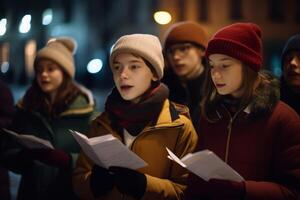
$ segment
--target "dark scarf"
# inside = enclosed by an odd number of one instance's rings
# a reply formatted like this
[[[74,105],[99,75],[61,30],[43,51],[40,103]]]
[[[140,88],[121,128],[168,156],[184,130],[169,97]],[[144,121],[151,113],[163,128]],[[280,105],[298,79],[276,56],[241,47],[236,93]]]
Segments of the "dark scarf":
[[[224,95],[226,96],[223,96],[221,100],[223,105],[223,107],[224,105],[229,112],[230,112],[231,116],[232,116],[241,109],[241,104],[240,106],[241,99],[237,98],[235,98],[229,95]]]
[[[148,124],[152,121],[156,120],[162,108],[164,102],[167,98],[169,94],[168,88],[164,84],[159,83],[153,84],[153,86],[143,94],[140,102],[136,104],[133,104],[129,101],[124,100],[120,95],[116,88],[113,89],[111,93],[107,98],[105,105],[105,111],[108,112],[112,127],[119,133],[124,127],[132,136],[137,136],[144,128]]]

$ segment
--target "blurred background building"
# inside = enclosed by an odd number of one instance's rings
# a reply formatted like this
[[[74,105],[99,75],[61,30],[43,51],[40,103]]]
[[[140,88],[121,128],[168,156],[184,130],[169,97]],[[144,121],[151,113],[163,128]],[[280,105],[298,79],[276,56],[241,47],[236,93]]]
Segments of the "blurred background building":
[[[191,20],[199,22],[207,31],[210,36],[222,27],[235,22],[253,22],[259,25],[262,29],[263,34],[264,58],[264,68],[270,70],[276,75],[281,76],[280,56],[285,40],[292,35],[300,32],[300,0],[262,0],[258,1],[248,0],[170,0],[163,0],[165,1],[160,1],[159,10],[164,10],[169,12],[172,16],[172,20],[170,24],[177,21],[186,20]],[[165,31],[169,24],[168,25],[159,27],[160,33]]]
[[[108,57],[112,45],[120,35],[132,33],[148,33],[158,35],[162,41],[165,30],[173,23],[184,20],[198,21],[207,31],[210,36],[218,29],[228,24],[241,21],[258,23],[263,31],[265,68],[271,70],[277,75],[281,75],[280,64],[280,53],[286,39],[293,34],[300,32],[300,0],[262,0],[258,1],[246,0],[113,0],[109,1],[103,0],[88,0],[84,1],[78,0],[24,0],[20,1],[12,0],[1,0],[0,7],[0,77],[12,86],[16,99],[18,99],[31,81],[33,76],[33,62],[36,51],[43,46],[51,38],[57,36],[72,36],[78,41],[78,47],[75,55],[76,67],[76,80],[93,90],[100,99],[96,99],[101,110],[106,95],[113,83],[108,66]]]
[[[76,39],[78,43],[77,51],[75,55],[76,69],[76,80],[82,83],[91,89],[95,88],[98,92],[105,91],[111,88],[113,84],[109,69],[107,66],[107,60],[111,46],[118,37],[124,34],[139,32],[157,34],[158,29],[152,18],[153,13],[158,7],[157,1],[119,0],[109,1],[87,0],[89,1],[71,0],[27,0],[21,1],[1,0],[0,9],[0,78],[12,85],[17,100],[31,81],[33,76],[33,62],[36,51],[45,45],[50,38],[58,36],[70,36]]]

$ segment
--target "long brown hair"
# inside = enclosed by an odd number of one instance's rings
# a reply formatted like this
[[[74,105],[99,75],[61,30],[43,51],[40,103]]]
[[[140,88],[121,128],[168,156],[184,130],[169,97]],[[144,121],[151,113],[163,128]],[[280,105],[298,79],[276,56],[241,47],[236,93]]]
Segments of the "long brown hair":
[[[48,95],[42,91],[37,81],[37,76],[33,81],[31,87],[27,91],[24,96],[23,101],[23,105],[27,110],[31,110],[36,111],[41,113],[47,117],[57,117],[61,112],[65,111],[68,107],[74,100],[79,94],[83,94],[82,92],[76,85],[72,78],[62,69],[63,75],[63,81],[59,88],[52,104]]]
[[[202,116],[206,118],[209,122],[214,122],[219,119],[216,115],[216,110],[220,103],[220,102],[222,95],[218,94],[211,77],[211,69],[210,69],[206,71],[204,84],[203,91],[203,97],[201,103],[201,110]],[[241,84],[242,94],[241,99],[239,107],[241,108],[247,106],[251,101],[255,93],[255,90],[257,85],[257,81],[259,78],[259,73],[254,71],[249,67],[244,64],[242,64],[242,86]]]

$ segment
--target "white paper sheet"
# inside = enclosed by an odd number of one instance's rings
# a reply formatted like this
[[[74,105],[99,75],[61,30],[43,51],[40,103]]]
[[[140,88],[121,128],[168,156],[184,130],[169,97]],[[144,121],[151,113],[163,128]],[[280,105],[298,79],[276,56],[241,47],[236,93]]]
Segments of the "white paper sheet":
[[[188,154],[181,159],[180,159],[171,151],[167,148],[166,148],[169,155],[172,159],[172,160],[176,162],[183,167],[187,168],[187,169],[203,179],[207,181],[213,178],[214,179],[221,179],[226,180],[237,181],[239,182],[244,180],[242,176],[240,175],[226,163],[223,161],[213,152],[209,150],[205,150],[193,153]]]
[[[34,149],[45,148],[54,149],[54,148],[50,142],[50,141],[42,139],[33,135],[25,134],[19,134],[11,130],[5,129],[3,129],[5,132],[15,139],[16,139],[16,141],[28,148],[30,149]]]
[[[80,145],[87,156],[95,162],[96,164],[105,168],[109,168],[111,166],[115,166],[124,167],[132,169],[138,169],[147,166],[147,163],[138,156],[124,145],[121,141],[114,137],[113,135],[109,134],[103,136],[88,138],[84,135],[76,131],[69,130]]]

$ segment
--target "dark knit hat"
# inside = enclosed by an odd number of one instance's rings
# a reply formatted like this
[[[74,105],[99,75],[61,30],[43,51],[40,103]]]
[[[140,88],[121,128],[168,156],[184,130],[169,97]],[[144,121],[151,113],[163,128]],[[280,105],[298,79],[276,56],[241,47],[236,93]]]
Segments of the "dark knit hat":
[[[190,21],[184,21],[173,24],[168,30],[167,30],[163,44],[164,50],[173,44],[178,43],[186,42],[190,42],[203,47],[206,48],[207,46],[208,39],[207,34],[202,27],[198,23]]]
[[[285,57],[289,52],[294,51],[300,51],[300,34],[296,34],[289,38],[287,42],[286,42],[282,52],[281,59],[283,64],[283,62]]]
[[[212,54],[223,54],[237,59],[241,61],[246,64],[255,71],[259,71],[262,65],[262,51],[261,30],[258,25],[251,23],[236,23],[231,25],[224,27],[217,32],[215,34],[211,39],[208,44],[206,52],[206,57]]]

